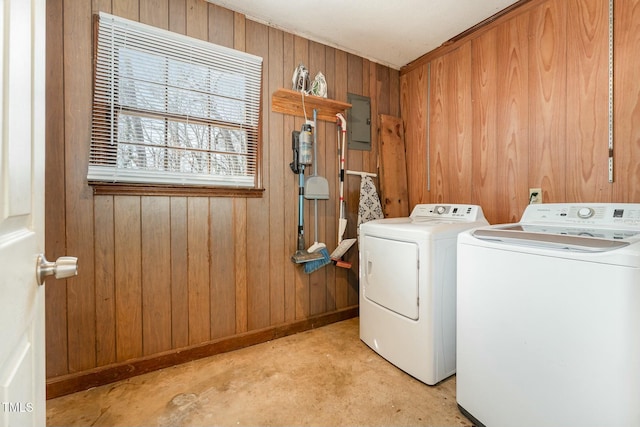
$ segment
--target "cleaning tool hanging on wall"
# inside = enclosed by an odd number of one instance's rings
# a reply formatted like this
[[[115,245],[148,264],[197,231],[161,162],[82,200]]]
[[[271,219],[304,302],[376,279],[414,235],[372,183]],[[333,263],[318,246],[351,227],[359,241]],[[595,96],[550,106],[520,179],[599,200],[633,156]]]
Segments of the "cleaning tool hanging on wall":
[[[313,109],[313,133],[311,138],[313,142],[312,144],[313,172],[305,182],[305,198],[308,200],[324,200],[329,199],[329,184],[326,178],[318,175],[317,154],[317,110]],[[301,147],[302,145],[302,139],[301,141]]]
[[[320,253],[322,258],[304,264],[305,273],[309,274],[331,263],[331,259],[324,243],[318,242],[318,199],[329,199],[329,188],[327,180],[323,177],[317,175],[318,166],[317,161],[317,112],[315,108],[313,111],[313,157],[314,161],[313,168],[313,175],[310,176],[305,185],[304,198],[314,200],[314,242],[307,251],[310,253]]]
[[[342,257],[351,247],[356,241],[356,239],[347,239],[343,240],[343,236],[346,229],[347,223],[344,195],[345,156],[346,124],[346,120],[341,113],[337,113],[338,138],[339,144],[338,152],[340,172],[339,177],[339,210],[338,235],[338,246],[332,253],[330,257],[338,266],[350,268],[350,263],[342,262]]]
[[[313,141],[312,128],[310,124],[306,123],[302,126],[302,129],[299,135],[299,143],[298,160],[299,164],[305,165],[309,165],[313,163]]]
[[[322,254],[318,253],[310,253],[305,249],[304,234],[304,171],[305,165],[300,162],[299,148],[300,144],[300,132],[294,131],[292,134],[292,140],[293,160],[290,164],[290,167],[293,172],[299,176],[298,215],[298,227],[297,248],[296,252],[292,255],[291,259],[295,264],[300,264],[318,260],[322,258]]]

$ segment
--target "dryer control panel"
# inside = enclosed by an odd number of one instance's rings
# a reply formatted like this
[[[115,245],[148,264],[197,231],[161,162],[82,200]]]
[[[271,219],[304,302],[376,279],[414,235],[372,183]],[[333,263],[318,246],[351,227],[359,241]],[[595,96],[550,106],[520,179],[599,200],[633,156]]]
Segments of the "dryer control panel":
[[[579,225],[627,227],[640,227],[640,204],[628,204],[604,203],[596,204],[562,203],[560,204],[542,204],[528,205],[524,212],[520,222],[523,223],[538,223],[552,224]]]
[[[476,205],[448,204],[420,204],[415,206],[410,216],[412,220],[417,221],[424,219],[432,219],[436,218],[447,219],[452,219],[464,221],[473,222],[484,219],[484,216],[481,207]]]

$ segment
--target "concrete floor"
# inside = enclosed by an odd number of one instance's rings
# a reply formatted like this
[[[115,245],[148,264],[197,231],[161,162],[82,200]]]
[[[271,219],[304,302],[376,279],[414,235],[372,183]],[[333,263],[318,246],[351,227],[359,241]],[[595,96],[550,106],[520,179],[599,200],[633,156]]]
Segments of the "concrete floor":
[[[214,356],[47,401],[47,426],[54,426],[307,426],[472,426],[471,422],[458,411],[455,398],[455,376],[435,386],[427,386],[401,371],[375,353],[359,339],[358,317],[313,330],[232,352]]]

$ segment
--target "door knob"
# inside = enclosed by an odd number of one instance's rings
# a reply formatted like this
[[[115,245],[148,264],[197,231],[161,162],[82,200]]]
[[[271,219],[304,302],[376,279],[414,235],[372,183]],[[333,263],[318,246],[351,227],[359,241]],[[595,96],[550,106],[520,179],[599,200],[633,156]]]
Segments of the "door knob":
[[[36,268],[36,273],[38,285],[43,285],[46,277],[54,275],[56,279],[68,278],[77,275],[77,257],[64,256],[59,258],[54,262],[47,261],[43,254],[38,256]]]

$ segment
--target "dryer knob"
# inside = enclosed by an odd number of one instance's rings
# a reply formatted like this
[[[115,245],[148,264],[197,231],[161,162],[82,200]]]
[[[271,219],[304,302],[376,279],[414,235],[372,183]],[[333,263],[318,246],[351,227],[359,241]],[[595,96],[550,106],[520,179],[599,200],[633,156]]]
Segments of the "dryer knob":
[[[445,213],[445,207],[441,206],[438,206],[436,209],[436,213],[438,214],[442,214]]]
[[[586,218],[590,218],[594,214],[594,210],[590,208],[584,207],[585,208],[580,208],[578,211],[578,217],[586,219]]]

